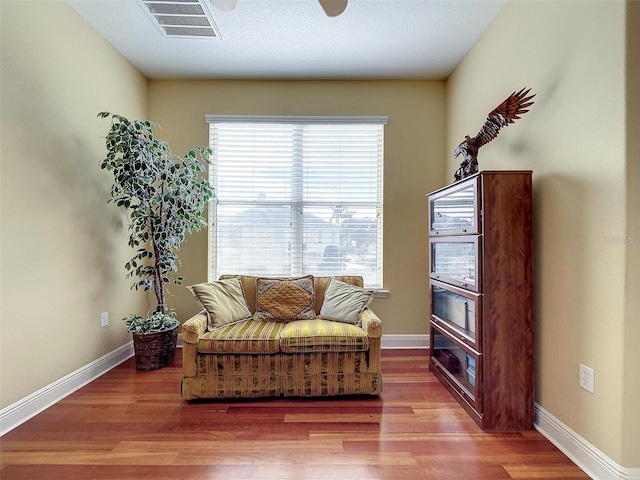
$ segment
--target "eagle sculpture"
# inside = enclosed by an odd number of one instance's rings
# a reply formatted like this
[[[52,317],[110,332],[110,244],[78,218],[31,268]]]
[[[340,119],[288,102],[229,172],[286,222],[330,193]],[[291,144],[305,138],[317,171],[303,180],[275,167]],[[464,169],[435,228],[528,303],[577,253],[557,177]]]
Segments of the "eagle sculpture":
[[[455,181],[460,180],[478,172],[478,164],[477,159],[478,149],[491,141],[496,137],[503,126],[507,126],[512,123],[523,114],[528,112],[527,107],[531,106],[534,102],[530,101],[536,94],[528,96],[530,89],[523,89],[518,92],[514,92],[489,114],[479,133],[474,137],[465,136],[465,140],[457,146],[454,152],[454,159],[462,153],[464,160],[454,175]]]

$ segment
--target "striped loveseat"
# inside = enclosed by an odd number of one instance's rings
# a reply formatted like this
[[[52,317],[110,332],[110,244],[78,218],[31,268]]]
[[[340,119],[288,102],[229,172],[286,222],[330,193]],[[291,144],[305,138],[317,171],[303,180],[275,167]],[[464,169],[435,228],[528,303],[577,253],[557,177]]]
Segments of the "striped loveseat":
[[[367,305],[353,324],[319,318],[330,277],[313,277],[313,318],[283,322],[258,319],[256,301],[259,287],[258,276],[234,276],[239,278],[245,299],[252,316],[248,319],[214,328],[210,327],[206,309],[186,321],[182,326],[183,352],[183,375],[181,389],[183,399],[284,396],[325,396],[358,394],[377,395],[381,392],[380,351],[381,321]],[[362,277],[354,276],[332,277],[344,284],[362,287]],[[224,275],[221,280],[233,277]]]

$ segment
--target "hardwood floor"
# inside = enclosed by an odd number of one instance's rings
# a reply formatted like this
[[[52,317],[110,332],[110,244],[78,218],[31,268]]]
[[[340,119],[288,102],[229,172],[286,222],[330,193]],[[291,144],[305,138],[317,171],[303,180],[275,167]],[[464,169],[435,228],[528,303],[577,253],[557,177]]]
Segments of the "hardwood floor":
[[[271,399],[185,402],[180,399],[181,353],[178,349],[175,363],[161,370],[150,372],[137,372],[132,358],[7,434],[0,439],[0,479],[5,480],[25,479],[32,480],[115,480],[150,479],[156,480],[245,479],[369,479],[416,480],[427,479],[590,478],[537,431],[497,434],[482,432],[428,370],[428,357],[425,351],[387,350],[383,353],[383,394],[377,398],[353,397],[310,399]]]

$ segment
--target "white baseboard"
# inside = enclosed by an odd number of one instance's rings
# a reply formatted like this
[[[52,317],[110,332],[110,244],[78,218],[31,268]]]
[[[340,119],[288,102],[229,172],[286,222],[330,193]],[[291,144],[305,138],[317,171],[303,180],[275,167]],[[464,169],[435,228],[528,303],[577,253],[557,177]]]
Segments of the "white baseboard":
[[[131,341],[85,366],[50,384],[20,400],[0,410],[0,437],[20,425],[60,400],[97,378],[134,355],[133,342]]]
[[[381,338],[381,349],[429,349],[429,334],[383,334]]]
[[[535,428],[591,477],[598,480],[640,480],[640,469],[636,468],[631,469],[620,466],[591,444],[536,403],[535,407]]]

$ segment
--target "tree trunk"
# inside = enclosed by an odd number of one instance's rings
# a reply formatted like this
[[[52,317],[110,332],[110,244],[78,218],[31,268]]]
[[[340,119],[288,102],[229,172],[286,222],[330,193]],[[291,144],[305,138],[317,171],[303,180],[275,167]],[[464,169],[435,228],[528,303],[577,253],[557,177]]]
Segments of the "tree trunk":
[[[161,270],[158,263],[159,259],[158,250],[154,242],[153,244],[155,260],[154,269],[154,278],[153,283],[155,295],[156,295],[157,303],[156,311],[159,312],[166,313],[166,308],[164,298],[164,284]]]
[[[161,270],[159,264],[160,257],[159,250],[154,239],[155,229],[152,222],[150,226],[151,239],[154,255],[154,262],[153,273],[154,271],[153,287],[157,302],[156,312],[166,313],[166,308],[164,296],[164,284]]]

